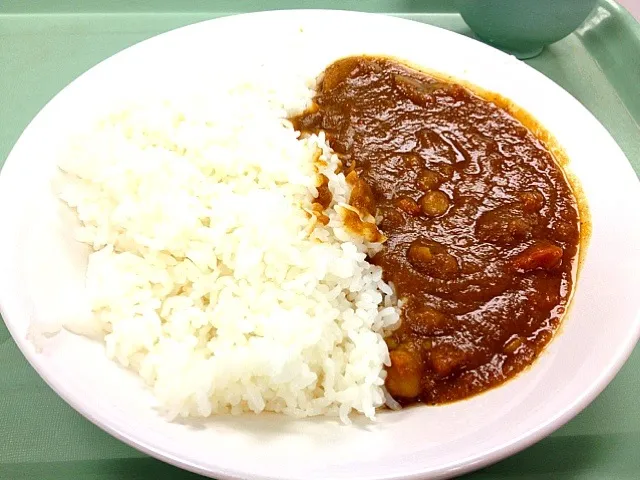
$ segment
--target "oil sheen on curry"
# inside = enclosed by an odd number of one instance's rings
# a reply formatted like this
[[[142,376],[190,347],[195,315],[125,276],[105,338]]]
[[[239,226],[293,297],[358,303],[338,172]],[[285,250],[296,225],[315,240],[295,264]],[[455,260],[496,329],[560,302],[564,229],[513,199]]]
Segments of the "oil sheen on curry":
[[[330,65],[324,73],[311,109],[292,120],[296,129],[304,133],[324,132],[329,143],[341,159],[353,189],[350,201],[362,218],[372,214],[386,239],[381,250],[371,261],[383,268],[385,281],[392,282],[402,303],[400,327],[387,338],[392,364],[387,368],[386,389],[396,400],[405,405],[417,402],[440,404],[462,399],[499,385],[532,363],[551,338],[563,315],[570,296],[580,236],[578,206],[565,175],[543,143],[505,109],[459,85],[431,77],[389,59],[372,57],[349,57]],[[350,227],[371,226],[355,218]]]

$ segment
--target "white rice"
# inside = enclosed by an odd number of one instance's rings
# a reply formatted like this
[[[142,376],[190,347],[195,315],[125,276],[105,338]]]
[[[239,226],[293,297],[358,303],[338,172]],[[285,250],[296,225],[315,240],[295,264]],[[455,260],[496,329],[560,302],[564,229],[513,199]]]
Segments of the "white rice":
[[[200,92],[163,99],[155,96],[117,109],[96,123],[90,132],[75,141],[59,165],[69,175],[60,197],[75,210],[81,225],[76,238],[92,246],[86,277],[92,311],[79,319],[69,319],[68,326],[87,332],[93,327],[103,336],[108,357],[138,373],[154,392],[161,410],[170,418],[230,413],[273,411],[295,416],[334,415],[346,422],[352,410],[373,418],[377,407],[385,404],[384,367],[390,359],[382,334],[399,320],[392,289],[381,280],[381,269],[368,263],[365,255],[379,248],[347,232],[335,207],[348,201],[350,189],[343,174],[334,172],[339,162],[320,135],[301,140],[285,117],[307,107],[313,95],[308,79],[295,84],[241,80]],[[325,213],[331,220],[326,227],[309,218],[317,177],[313,154],[321,148],[333,201]]]

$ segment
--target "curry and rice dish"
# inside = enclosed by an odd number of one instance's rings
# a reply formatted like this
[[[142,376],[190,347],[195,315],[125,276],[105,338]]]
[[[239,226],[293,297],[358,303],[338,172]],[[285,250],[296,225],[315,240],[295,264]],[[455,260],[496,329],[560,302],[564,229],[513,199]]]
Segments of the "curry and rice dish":
[[[87,307],[65,323],[68,329],[103,341],[108,358],[137,373],[154,393],[158,407],[168,418],[270,411],[296,416],[331,415],[348,422],[351,411],[373,418],[377,409],[418,403],[441,404],[463,399],[503,383],[532,363],[552,337],[563,316],[572,293],[581,233],[578,203],[562,170],[544,144],[507,110],[497,97],[485,98],[460,85],[432,77],[388,59],[362,56],[343,59],[328,66],[318,81],[263,72],[215,79],[200,91],[130,103],[99,119],[84,136],[78,137],[58,164],[67,177],[59,196],[75,213],[79,223],[77,239],[91,247],[86,274]]]

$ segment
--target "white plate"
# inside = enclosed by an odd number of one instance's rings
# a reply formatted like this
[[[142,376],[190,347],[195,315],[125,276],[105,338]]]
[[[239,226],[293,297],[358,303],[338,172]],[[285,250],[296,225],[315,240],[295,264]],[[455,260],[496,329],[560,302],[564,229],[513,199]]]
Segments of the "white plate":
[[[218,478],[354,479],[437,478],[461,473],[498,460],[528,446],[565,423],[590,402],[618,372],[639,337],[638,294],[640,290],[640,187],[632,168],[609,134],[576,100],[544,76],[511,57],[472,40],[438,28],[384,16],[332,11],[286,11],[261,13],[219,19],[176,30],[141,43],[105,61],[68,86],[39,113],[16,144],[0,176],[0,303],[5,321],[25,356],[55,391],[82,414],[113,435],[143,451],[176,465]],[[86,252],[70,240],[68,225],[60,219],[50,185],[57,150],[67,134],[90,113],[128,89],[157,85],[160,78],[179,78],[197,67],[283,61],[303,73],[317,73],[337,57],[361,53],[394,55],[431,69],[448,73],[508,97],[531,113],[557,137],[571,159],[569,169],[579,178],[589,202],[594,230],[572,307],[558,335],[532,369],[500,388],[449,406],[411,408],[398,413],[383,412],[376,423],[359,422],[347,428],[327,419],[296,421],[274,415],[211,419],[205,427],[165,422],[150,406],[153,400],[136,377],[106,360],[100,345],[69,334],[57,335],[40,354],[26,338],[29,321],[47,322],[67,299],[79,294]]]

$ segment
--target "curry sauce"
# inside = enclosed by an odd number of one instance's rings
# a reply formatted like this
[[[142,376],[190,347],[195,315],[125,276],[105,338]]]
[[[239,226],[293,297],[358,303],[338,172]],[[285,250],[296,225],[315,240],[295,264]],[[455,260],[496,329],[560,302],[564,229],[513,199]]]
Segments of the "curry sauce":
[[[500,384],[531,364],[550,340],[563,315],[572,291],[572,273],[580,240],[579,216],[576,200],[562,170],[544,144],[504,108],[458,84],[438,79],[388,59],[372,57],[349,57],[327,67],[311,109],[292,120],[295,128],[305,133],[324,131],[329,144],[352,174],[353,189],[350,204],[377,219],[377,227],[386,239],[382,250],[370,260],[383,268],[385,280],[392,283],[402,303],[400,327],[387,338],[391,360],[386,379],[386,390],[402,404],[420,402],[439,404],[462,399]]]

